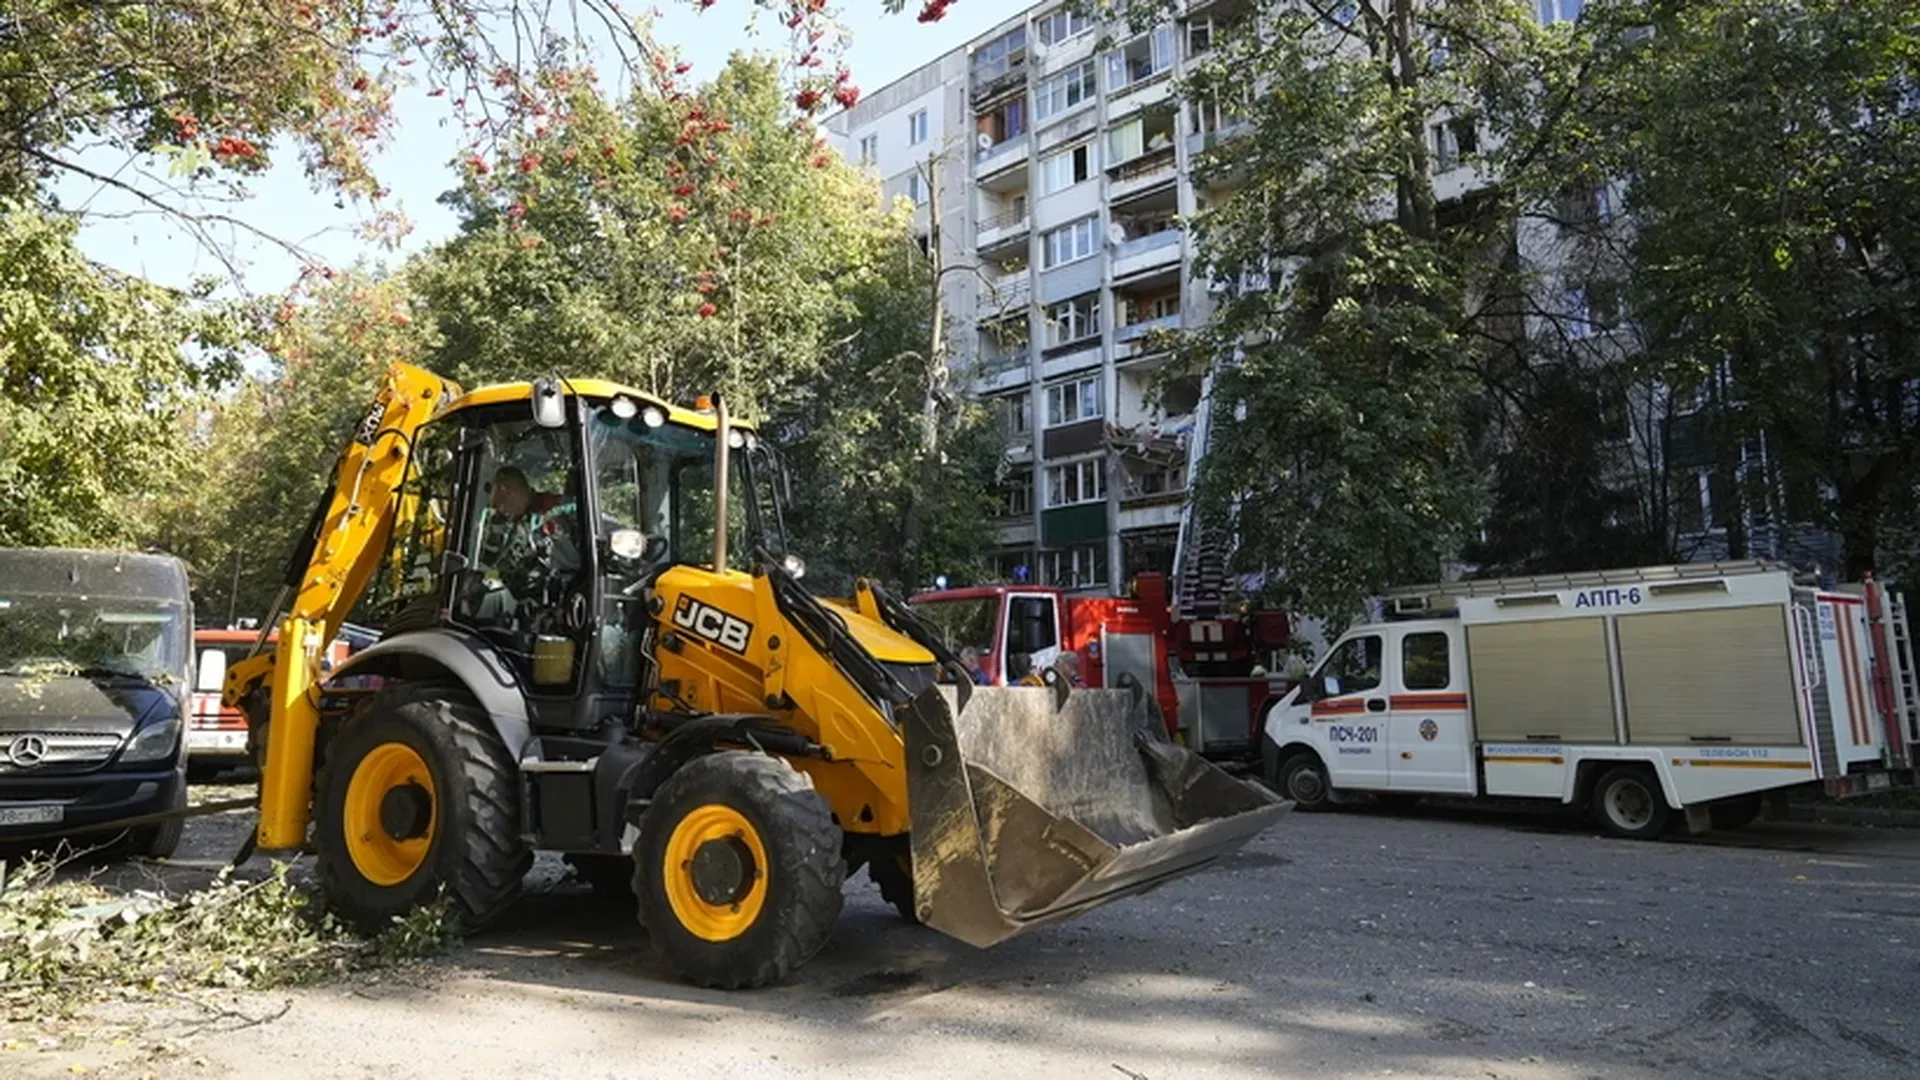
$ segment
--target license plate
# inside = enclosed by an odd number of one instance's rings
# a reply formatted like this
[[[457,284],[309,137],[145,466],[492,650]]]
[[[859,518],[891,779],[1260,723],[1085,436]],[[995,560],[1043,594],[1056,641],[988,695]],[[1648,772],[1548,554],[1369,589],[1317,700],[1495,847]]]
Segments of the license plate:
[[[213,731],[188,732],[188,750],[221,750],[226,751],[245,750],[247,742],[247,733],[243,731],[237,732]]]
[[[26,806],[0,807],[0,826],[60,823],[64,818],[64,805],[35,805]]]

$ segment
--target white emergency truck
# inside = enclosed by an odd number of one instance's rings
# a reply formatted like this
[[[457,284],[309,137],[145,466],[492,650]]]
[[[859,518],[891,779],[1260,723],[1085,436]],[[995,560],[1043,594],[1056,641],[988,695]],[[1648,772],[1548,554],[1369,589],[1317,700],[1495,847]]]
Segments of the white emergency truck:
[[[1876,582],[1823,591],[1774,563],[1737,562],[1463,582],[1396,590],[1381,597],[1386,621],[1350,628],[1333,642],[1310,677],[1267,711],[1262,747],[1267,779],[1305,811],[1323,808],[1350,791],[1409,801],[1427,795],[1524,798],[1587,805],[1610,832],[1637,839],[1658,836],[1678,817],[1692,831],[1743,825],[1759,814],[1763,793],[1807,783],[1846,795],[1915,782],[1910,747],[1920,743],[1920,708],[1903,603]]]

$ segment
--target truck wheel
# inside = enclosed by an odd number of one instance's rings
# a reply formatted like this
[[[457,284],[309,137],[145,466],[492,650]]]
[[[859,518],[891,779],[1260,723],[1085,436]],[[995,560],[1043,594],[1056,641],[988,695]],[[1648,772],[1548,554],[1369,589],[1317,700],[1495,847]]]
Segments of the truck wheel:
[[[878,887],[883,899],[894,907],[902,918],[916,924],[920,922],[916,908],[910,847],[902,843],[899,850],[885,850],[877,853],[867,866],[868,877]]]
[[[634,891],[640,899],[640,918],[656,948],[677,971],[697,985],[727,989],[758,987],[784,977],[823,948],[842,907],[845,866],[842,835],[827,805],[806,776],[781,759],[755,752],[731,751],[702,756],[681,767],[660,787],[643,819],[636,849]]]
[[[1316,756],[1310,753],[1302,753],[1283,761],[1280,766],[1277,787],[1282,795],[1294,801],[1296,810],[1307,812],[1321,811],[1330,807],[1332,790],[1324,766]]]
[[[461,929],[473,932],[495,919],[516,899],[533,857],[520,835],[517,767],[479,708],[458,689],[442,685],[402,684],[381,690],[331,739],[319,777],[315,832],[318,880],[328,908],[367,931],[378,931],[403,914],[444,894],[453,901]]]
[[[1760,792],[1715,802],[1709,806],[1712,828],[1729,830],[1741,828],[1753,822],[1760,814],[1763,803],[1763,796]]]
[[[1666,828],[1671,812],[1657,783],[1647,769],[1636,767],[1615,768],[1603,775],[1595,787],[1593,795],[1593,811],[1607,829],[1616,836],[1634,839],[1651,839],[1660,836]]]

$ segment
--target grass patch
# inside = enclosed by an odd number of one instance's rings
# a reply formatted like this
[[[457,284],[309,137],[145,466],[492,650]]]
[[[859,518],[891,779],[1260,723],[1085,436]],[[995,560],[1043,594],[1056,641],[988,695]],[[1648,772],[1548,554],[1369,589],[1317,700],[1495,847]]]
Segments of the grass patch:
[[[257,989],[310,983],[349,972],[385,967],[447,953],[459,938],[449,902],[419,908],[372,937],[359,934],[322,909],[316,898],[289,875],[293,864],[276,861],[269,877],[239,881],[226,872],[203,888],[176,894],[141,891],[117,895],[90,881],[62,877],[55,862],[37,861],[0,867],[0,1006],[10,1013],[71,1015],[90,1003],[207,989]]]

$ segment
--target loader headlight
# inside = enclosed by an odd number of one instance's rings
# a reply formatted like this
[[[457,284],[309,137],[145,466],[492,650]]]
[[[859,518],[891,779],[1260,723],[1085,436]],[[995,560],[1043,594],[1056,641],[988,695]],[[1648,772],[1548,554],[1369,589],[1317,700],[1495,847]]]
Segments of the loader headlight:
[[[782,566],[788,574],[797,580],[804,577],[806,566],[804,559],[795,554],[787,553],[782,560]]]
[[[148,724],[136,731],[120,754],[121,762],[147,762],[161,760],[171,756],[176,746],[182,723],[177,716],[162,721]]]

